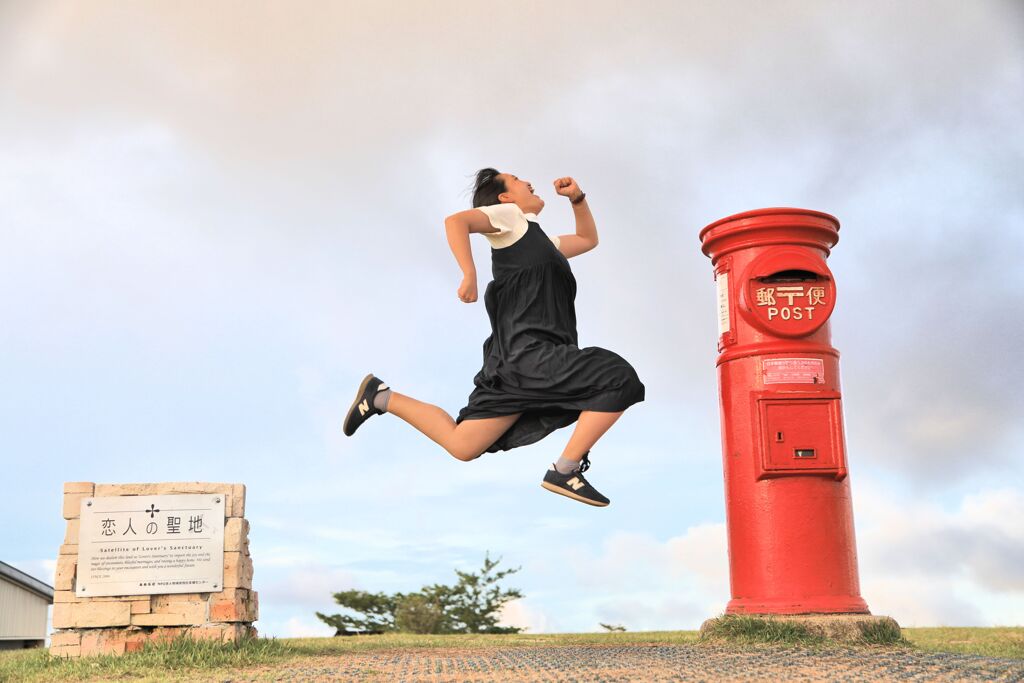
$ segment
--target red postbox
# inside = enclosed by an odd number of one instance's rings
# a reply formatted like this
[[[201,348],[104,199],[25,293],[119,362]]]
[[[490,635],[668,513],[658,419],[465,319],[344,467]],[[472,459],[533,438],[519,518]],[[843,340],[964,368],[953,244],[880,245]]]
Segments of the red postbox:
[[[731,594],[726,613],[796,614],[805,613],[870,613],[860,594],[842,412],[838,352],[831,344],[829,318],[836,301],[836,286],[825,260],[838,240],[839,221],[828,213],[792,208],[768,208],[736,214],[711,223],[700,232],[703,252],[712,259],[717,287],[719,329],[717,366],[719,379]]]

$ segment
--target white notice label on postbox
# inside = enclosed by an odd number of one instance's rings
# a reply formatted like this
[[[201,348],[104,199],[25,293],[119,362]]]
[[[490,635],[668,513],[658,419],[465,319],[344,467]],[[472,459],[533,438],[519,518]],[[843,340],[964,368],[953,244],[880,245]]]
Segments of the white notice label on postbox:
[[[716,284],[718,308],[718,334],[720,336],[730,331],[730,321],[728,277],[728,272],[719,272],[716,277]]]
[[[816,358],[766,358],[762,360],[763,384],[781,384],[785,383],[808,384],[823,384],[825,380],[823,360]]]

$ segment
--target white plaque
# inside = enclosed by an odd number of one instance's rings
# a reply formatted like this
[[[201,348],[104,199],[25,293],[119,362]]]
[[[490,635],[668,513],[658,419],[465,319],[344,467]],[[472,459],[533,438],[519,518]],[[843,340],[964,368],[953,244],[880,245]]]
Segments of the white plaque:
[[[218,592],[223,589],[225,497],[220,494],[181,494],[183,495],[123,496],[82,498],[81,503],[76,593],[80,597],[205,592]]]
[[[719,336],[729,332],[731,327],[730,322],[729,292],[728,279],[728,272],[719,272],[716,277],[716,289],[718,308],[718,332]]]

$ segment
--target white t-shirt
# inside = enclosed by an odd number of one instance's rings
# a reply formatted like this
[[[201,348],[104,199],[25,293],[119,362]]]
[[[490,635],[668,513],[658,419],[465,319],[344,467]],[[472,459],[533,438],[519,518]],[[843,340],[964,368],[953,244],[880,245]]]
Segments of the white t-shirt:
[[[528,221],[537,221],[537,215],[533,213],[524,213],[516,203],[501,203],[493,205],[476,207],[488,216],[491,224],[499,232],[482,233],[488,240],[493,248],[498,249],[510,246],[520,239],[526,232],[528,228]],[[560,243],[559,236],[549,235],[551,240],[558,248]]]

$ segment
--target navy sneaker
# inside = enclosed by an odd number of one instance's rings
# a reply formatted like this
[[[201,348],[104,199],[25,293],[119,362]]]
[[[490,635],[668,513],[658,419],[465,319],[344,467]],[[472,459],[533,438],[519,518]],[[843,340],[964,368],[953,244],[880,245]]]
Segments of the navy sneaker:
[[[343,429],[345,435],[350,436],[370,417],[374,415],[383,414],[385,411],[376,408],[373,403],[374,398],[377,392],[389,388],[386,384],[371,372],[362,381],[357,391],[356,396],[345,418]]]
[[[589,449],[583,456],[579,467],[567,474],[560,473],[553,466],[547,471],[541,484],[543,488],[593,506],[603,507],[608,505],[610,501],[593,487],[581,474],[590,468]]]

